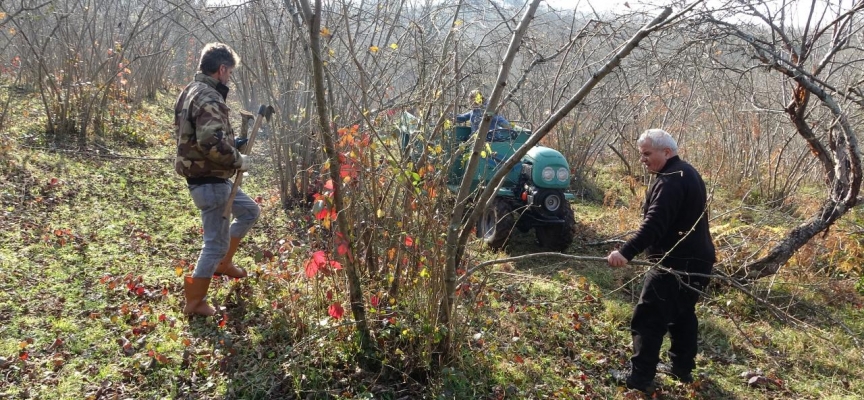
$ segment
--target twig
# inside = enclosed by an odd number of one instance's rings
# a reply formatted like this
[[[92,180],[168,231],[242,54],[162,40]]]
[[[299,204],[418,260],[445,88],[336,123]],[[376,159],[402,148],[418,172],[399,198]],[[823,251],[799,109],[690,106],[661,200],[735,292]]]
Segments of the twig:
[[[621,244],[626,243],[626,241],[622,239],[608,239],[603,241],[587,243],[584,245],[589,246],[597,246],[609,244]]]
[[[627,176],[632,176],[632,171],[629,163],[624,155],[611,144],[613,143],[608,143],[607,145],[622,161],[627,171]]]
[[[587,261],[606,262],[606,257],[566,255],[568,254],[552,252],[543,252],[513,257],[491,260],[483,262],[469,269],[457,280],[457,284],[462,283],[475,272],[480,269],[492,265],[501,264],[515,261],[519,261],[542,257],[555,257],[572,260]],[[635,260],[630,262],[631,265],[645,265],[650,266],[655,264],[645,261]]]

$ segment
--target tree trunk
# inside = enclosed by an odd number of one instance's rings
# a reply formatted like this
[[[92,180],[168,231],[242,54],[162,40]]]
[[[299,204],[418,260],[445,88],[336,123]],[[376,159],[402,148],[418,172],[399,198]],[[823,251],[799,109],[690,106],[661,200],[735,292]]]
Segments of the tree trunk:
[[[333,180],[333,201],[337,214],[336,236],[341,236],[349,248],[345,257],[345,270],[349,291],[350,308],[355,321],[360,350],[358,363],[365,369],[376,370],[380,369],[380,363],[377,347],[373,341],[368,326],[361,282],[357,270],[357,260],[354,256],[354,247],[349,223],[345,215],[342,211],[344,207],[343,190],[338,178],[341,167],[332,132],[325,91],[324,76],[324,67],[320,54],[320,48],[321,0],[316,0],[314,10],[311,8],[308,0],[300,0],[309,30],[312,71],[317,112],[319,120],[319,126],[324,143],[325,153],[330,165],[330,175]]]

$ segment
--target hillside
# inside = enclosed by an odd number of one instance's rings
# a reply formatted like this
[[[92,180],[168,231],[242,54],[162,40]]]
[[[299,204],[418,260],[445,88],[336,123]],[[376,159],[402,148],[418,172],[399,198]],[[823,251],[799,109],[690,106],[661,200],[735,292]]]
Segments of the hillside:
[[[225,311],[213,319],[182,317],[182,275],[193,266],[200,244],[200,222],[182,180],[173,173],[169,115],[173,94],[164,94],[138,112],[130,124],[113,126],[113,131],[83,149],[41,134],[39,121],[24,114],[37,99],[33,93],[17,93],[14,116],[0,142],[0,398],[77,399],[292,399],[366,398],[405,399],[640,398],[609,381],[609,370],[622,368],[630,354],[627,326],[644,266],[612,270],[605,263],[548,258],[509,262],[476,273],[461,286],[458,309],[458,356],[454,364],[435,370],[422,346],[439,328],[413,311],[425,307],[421,295],[385,300],[383,285],[365,276],[371,327],[381,350],[384,369],[374,372],[357,369],[350,312],[337,319],[327,309],[334,301],[348,303],[342,272],[308,278],[303,266],[319,246],[311,209],[284,209],[280,204],[266,151],[244,182],[244,190],[261,203],[262,216],[235,259],[252,273],[247,279],[215,281],[209,298]],[[843,239],[850,227],[842,225],[806,248],[775,277],[746,287],[749,294],[718,283],[697,307],[701,321],[696,383],[683,386],[660,374],[658,399],[850,399],[864,396],[862,295],[856,291],[858,244]],[[611,247],[593,244],[635,228],[639,220],[639,199],[617,187],[616,169],[608,167],[604,191],[619,198],[606,204],[574,202],[580,235],[568,254],[603,257]],[[787,230],[793,221],[786,210],[731,206],[711,223],[725,262],[734,261],[741,241]],[[472,244],[471,263],[534,252],[534,236],[519,233],[506,253],[493,253]],[[429,278],[418,270],[415,281]]]

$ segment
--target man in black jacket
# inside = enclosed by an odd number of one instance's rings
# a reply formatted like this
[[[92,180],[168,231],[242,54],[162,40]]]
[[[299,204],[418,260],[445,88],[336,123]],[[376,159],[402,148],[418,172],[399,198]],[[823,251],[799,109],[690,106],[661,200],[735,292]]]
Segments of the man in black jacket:
[[[657,175],[648,191],[643,209],[644,219],[637,233],[618,250],[610,253],[607,258],[609,266],[623,267],[636,255],[645,251],[648,259],[676,272],[670,273],[654,267],[647,272],[639,302],[635,307],[631,323],[634,353],[631,358],[630,373],[623,377],[628,388],[652,392],[663,337],[668,332],[672,341],[668,354],[672,364],[672,378],[688,383],[693,381],[691,372],[695,367],[698,322],[695,313],[695,306],[701,292],[706,286],[716,258],[708,224],[706,187],[699,173],[689,164],[677,156],[677,143],[666,131],[659,129],[646,130],[639,138],[637,144],[641,155],[640,160],[648,170]]]

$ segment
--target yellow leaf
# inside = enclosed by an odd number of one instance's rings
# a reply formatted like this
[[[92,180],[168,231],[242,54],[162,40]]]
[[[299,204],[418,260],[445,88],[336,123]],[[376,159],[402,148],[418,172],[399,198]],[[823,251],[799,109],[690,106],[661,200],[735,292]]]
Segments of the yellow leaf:
[[[374,46],[370,46],[369,50],[374,53],[377,53],[379,51],[379,47],[372,45]]]
[[[427,269],[424,267],[421,271],[419,275],[420,275],[420,277],[426,278],[430,276],[430,275]]]
[[[376,214],[378,218],[383,218],[385,214],[382,209],[378,209]]]
[[[481,158],[486,158],[486,153],[487,155],[486,151],[481,151],[480,156],[481,154]]]
[[[444,121],[444,129],[451,129],[453,124],[452,123],[449,119]]]
[[[394,50],[397,50],[398,49],[398,45],[396,43],[392,43],[389,47]]]
[[[328,53],[331,57],[335,55],[335,51],[333,49],[329,49]]]
[[[329,230],[330,229],[331,223],[329,218],[325,218],[322,222],[322,225],[324,228]]]
[[[6,15],[6,13],[2,12],[0,12],[0,19],[5,19]]]
[[[464,21],[460,19],[458,21],[457,19],[454,23],[455,26],[459,26],[463,25]]]
[[[331,32],[327,27],[322,27],[320,32],[321,36],[326,37],[332,36],[330,35],[332,34]]]
[[[175,274],[177,277],[181,277],[183,274],[183,268],[178,266],[178,267],[175,268]]]

